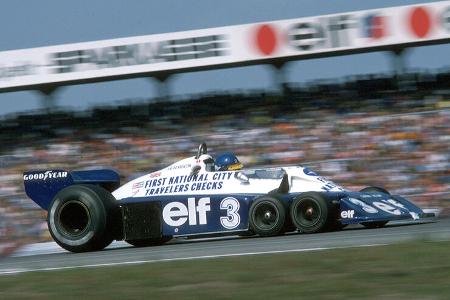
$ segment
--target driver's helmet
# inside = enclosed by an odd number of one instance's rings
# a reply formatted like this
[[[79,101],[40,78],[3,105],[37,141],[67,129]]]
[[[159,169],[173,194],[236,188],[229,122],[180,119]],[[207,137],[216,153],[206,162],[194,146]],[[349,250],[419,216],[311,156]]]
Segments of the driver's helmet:
[[[239,170],[243,168],[243,165],[237,158],[233,153],[228,152],[222,154],[217,157],[215,164],[218,171],[235,170]]]
[[[204,164],[204,166],[205,170],[210,172],[215,171],[215,164],[214,160],[210,155],[206,154],[202,154],[199,158],[200,163]]]

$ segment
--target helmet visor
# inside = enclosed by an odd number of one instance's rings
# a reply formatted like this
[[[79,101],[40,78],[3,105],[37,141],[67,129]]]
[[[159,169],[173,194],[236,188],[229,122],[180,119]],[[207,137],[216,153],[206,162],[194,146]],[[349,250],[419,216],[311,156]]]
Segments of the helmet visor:
[[[239,162],[228,166],[228,170],[232,171],[233,170],[239,170],[243,168],[243,164]]]

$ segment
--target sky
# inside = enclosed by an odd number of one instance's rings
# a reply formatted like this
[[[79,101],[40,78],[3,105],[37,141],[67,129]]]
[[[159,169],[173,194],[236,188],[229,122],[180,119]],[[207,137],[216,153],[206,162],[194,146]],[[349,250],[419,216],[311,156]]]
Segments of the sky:
[[[207,0],[175,0],[153,1],[97,0],[62,1],[58,0],[3,0],[0,12],[0,51],[127,37],[188,30],[312,16],[394,6],[423,3],[428,1],[398,0],[379,0],[375,1],[347,0],[234,0],[221,1]],[[171,95],[176,99],[178,96],[216,91],[229,91],[246,89],[260,89],[271,90],[275,89],[272,69],[266,66],[253,66],[237,68],[189,73],[172,76],[168,82]],[[93,106],[113,104],[128,99],[145,99],[157,96],[157,83],[151,78],[133,79],[71,86],[58,89],[55,94],[58,105],[72,109],[83,110]],[[383,52],[343,56],[292,62],[287,66],[287,82],[305,83],[318,79],[340,79],[348,75],[389,72],[392,70],[391,57]],[[415,48],[408,52],[406,59],[407,67],[433,70],[450,66],[450,44]],[[0,93],[0,115],[4,115],[42,108],[42,95],[32,91]]]

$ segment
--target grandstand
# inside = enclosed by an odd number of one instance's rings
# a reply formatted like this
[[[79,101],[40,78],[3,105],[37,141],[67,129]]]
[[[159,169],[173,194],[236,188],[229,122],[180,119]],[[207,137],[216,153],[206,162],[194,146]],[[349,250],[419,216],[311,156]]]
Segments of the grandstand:
[[[205,141],[215,156],[222,151],[234,151],[247,167],[290,164],[308,165],[346,187],[356,190],[368,185],[384,186],[390,191],[404,195],[423,206],[448,208],[450,128],[450,112],[448,108],[450,96],[449,71],[436,74],[414,73],[404,77],[400,86],[395,75],[378,75],[362,76],[338,83],[317,82],[302,86],[288,85],[285,95],[252,91],[194,96],[183,101],[162,104],[151,99],[140,104],[100,107],[84,112],[61,111],[48,115],[44,111],[3,119],[0,130],[1,149],[0,206],[2,239],[20,238],[28,240],[48,240],[44,214],[24,194],[21,173],[31,167],[35,169],[82,169],[102,166],[117,169],[125,182],[147,171],[159,169],[182,157],[191,155],[200,141]]]

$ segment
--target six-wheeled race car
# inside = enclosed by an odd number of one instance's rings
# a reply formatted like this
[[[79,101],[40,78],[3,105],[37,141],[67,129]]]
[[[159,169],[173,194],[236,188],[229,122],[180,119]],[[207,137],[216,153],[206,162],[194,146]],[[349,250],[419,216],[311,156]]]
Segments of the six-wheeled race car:
[[[393,220],[426,218],[434,215],[424,213],[421,209],[401,196],[391,195],[384,189],[377,187],[368,187],[358,192],[349,191],[324,178],[307,168],[300,166],[277,167],[253,169],[218,170],[213,159],[207,152],[207,147],[203,142],[196,155],[179,161],[161,170],[144,175],[121,186],[119,176],[114,170],[71,171],[51,170],[25,172],[23,176],[26,194],[41,207],[48,211],[47,223],[51,235],[60,246],[72,252],[83,252],[103,249],[114,240],[124,240],[133,246],[146,246],[162,244],[174,237],[236,234],[245,235],[274,236],[293,231],[308,233],[338,230],[349,224],[361,224],[369,228],[380,227]]]

